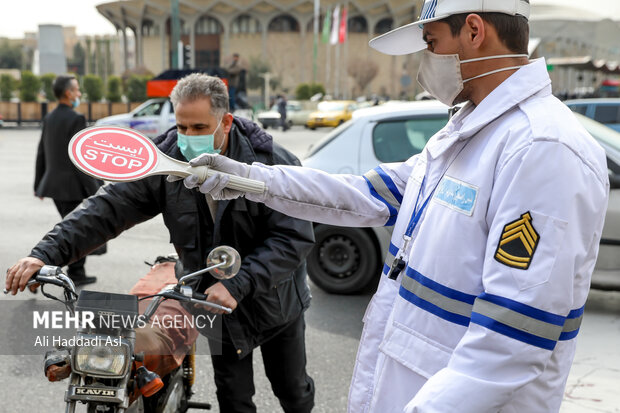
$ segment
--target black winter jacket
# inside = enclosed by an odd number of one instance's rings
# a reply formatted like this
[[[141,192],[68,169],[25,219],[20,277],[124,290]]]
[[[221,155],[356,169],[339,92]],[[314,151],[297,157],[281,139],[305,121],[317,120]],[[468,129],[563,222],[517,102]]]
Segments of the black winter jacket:
[[[261,204],[249,201],[242,197],[231,201],[219,201],[214,223],[203,194],[184,187],[183,181],[167,182],[165,176],[153,176],[137,181],[112,184],[102,187],[97,194],[87,199],[43,238],[31,252],[31,256],[53,265],[64,265],[81,257],[127,229],[161,213],[186,274],[204,268],[207,255],[217,245],[230,245],[238,250],[242,258],[241,269],[236,277],[222,282],[239,304],[232,314],[224,316],[223,340],[236,346],[240,359],[272,336],[288,323],[300,316],[310,303],[310,294],[305,277],[305,258],[312,248],[314,238],[311,224],[276,212]],[[236,118],[229,134],[228,157],[248,163],[258,161],[267,164],[300,164],[292,154],[273,142],[271,137],[251,121]],[[163,152],[177,159],[184,160],[176,144],[177,130],[173,128],[154,140]],[[201,292],[217,281],[207,274],[200,286]]]
[[[42,197],[48,197],[58,201],[80,201],[89,196],[95,194],[103,182],[80,172],[72,163],[68,155],[67,149],[72,136],[86,127],[86,121],[84,116],[76,112],[70,107],[64,104],[60,103],[53,111],[46,115],[43,122],[41,137],[38,148],[35,173],[34,190],[36,195]]]

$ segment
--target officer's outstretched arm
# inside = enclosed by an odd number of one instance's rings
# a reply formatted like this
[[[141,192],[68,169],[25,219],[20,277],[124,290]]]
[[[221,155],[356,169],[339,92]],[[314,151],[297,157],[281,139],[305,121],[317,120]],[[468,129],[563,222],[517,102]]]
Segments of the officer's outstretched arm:
[[[226,173],[265,182],[267,190],[262,194],[244,193],[226,188],[226,176],[214,177],[199,185],[196,175],[185,178],[185,186],[196,187],[203,193],[208,193],[215,199],[230,199],[243,196],[252,201],[265,203],[268,207],[293,217],[327,224],[356,227],[393,225],[398,212],[408,177],[417,158],[415,156],[405,163],[384,164],[368,172],[364,176],[329,174],[319,170],[297,166],[279,165],[272,166],[259,163],[249,165],[235,161],[220,155],[205,154],[189,162],[195,166],[207,166]]]

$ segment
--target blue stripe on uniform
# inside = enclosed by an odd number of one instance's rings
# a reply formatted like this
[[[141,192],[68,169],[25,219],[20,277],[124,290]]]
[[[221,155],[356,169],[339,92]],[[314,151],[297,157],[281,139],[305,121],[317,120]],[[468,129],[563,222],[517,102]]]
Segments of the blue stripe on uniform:
[[[571,310],[569,313],[566,318],[568,319],[572,319],[577,318],[583,315],[584,313],[585,305],[581,307],[582,308]]]
[[[482,293],[479,298],[490,302],[509,309],[535,319],[548,323],[560,326],[564,326],[565,317],[561,316],[538,309],[507,298],[502,297],[486,293]]]
[[[383,267],[383,271],[382,271],[384,275],[387,275],[389,272],[391,268],[388,265],[384,263]]]
[[[580,319],[584,312],[584,307],[570,311],[567,317],[560,316],[507,298],[485,293],[477,297],[451,288],[437,282],[423,275],[410,267],[408,267],[401,281],[399,295],[408,302],[443,319],[466,327],[472,322],[496,332],[524,343],[548,350],[553,350],[557,343],[553,331],[563,326],[566,330],[576,328],[572,331],[563,331],[558,340],[570,340],[578,334],[580,320],[567,324],[568,321]],[[477,308],[474,304],[477,299],[485,301],[499,307],[505,308],[508,313],[496,313],[500,318],[511,321],[517,320],[521,317],[528,317],[534,324],[529,326],[537,327],[529,331],[526,324],[523,329],[517,328],[475,311],[471,311],[471,318],[465,315],[467,309],[463,304]],[[383,272],[388,273],[390,268],[384,264]],[[516,318],[509,315],[514,313],[522,314]],[[539,331],[539,335],[530,333],[530,331]],[[390,243],[390,248],[398,249]],[[546,329],[544,322],[548,325]]]
[[[443,309],[417,296],[413,293],[401,286],[399,290],[399,295],[407,301],[426,311],[431,313],[445,320],[467,327],[471,320],[467,317],[456,314]]]
[[[403,197],[402,195],[389,175],[380,167],[377,167],[374,169],[381,178],[395,198],[401,205]]]
[[[570,340],[574,338],[578,335],[580,328],[575,329],[577,330],[562,332],[559,338],[559,340],[563,341]],[[566,318],[568,320],[577,318],[582,317],[584,313],[585,305],[578,309],[571,310]]]
[[[568,332],[562,332],[560,335],[559,340],[562,341],[566,341],[570,340],[574,338],[578,335],[579,331],[579,329],[576,330]]]
[[[369,179],[364,176],[370,191],[371,195],[382,202],[387,206],[390,216],[388,220],[383,226],[392,226],[396,222],[398,211],[382,197],[378,194],[374,187],[371,183]]]
[[[525,343],[549,350],[553,350],[557,342],[553,340],[546,339],[511,327],[485,316],[481,314],[473,312],[471,318],[472,323],[478,324],[498,333]]]
[[[400,296],[409,302],[445,320],[464,326],[468,326],[470,321],[469,317],[464,316],[460,314],[453,313],[427,301],[408,290],[401,285],[399,292]],[[422,285],[448,298],[459,301],[472,306],[477,296],[464,293],[440,284],[421,274],[408,266],[405,275],[413,279]]]
[[[426,277],[409,266],[406,271],[406,275],[423,285],[447,297],[473,305],[473,304],[477,296],[468,294],[462,292],[448,287],[434,281],[427,277]]]
[[[389,253],[394,256],[396,256],[399,250],[399,248],[392,243],[390,241],[389,249]]]

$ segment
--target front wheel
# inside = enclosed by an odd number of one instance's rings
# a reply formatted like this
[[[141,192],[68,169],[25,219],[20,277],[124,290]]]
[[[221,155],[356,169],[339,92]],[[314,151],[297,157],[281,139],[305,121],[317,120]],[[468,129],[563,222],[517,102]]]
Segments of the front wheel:
[[[316,242],[307,260],[309,277],[317,286],[329,293],[344,294],[351,294],[359,292],[368,286],[378,274],[378,251],[370,235],[364,229],[329,226],[320,224],[316,226],[314,230]]]
[[[191,396],[191,389],[188,389],[183,377],[183,370],[178,368],[164,378],[165,386],[157,393],[150,397],[143,397],[143,401],[145,408],[145,412],[162,413],[183,413],[187,411],[188,407],[188,392]]]

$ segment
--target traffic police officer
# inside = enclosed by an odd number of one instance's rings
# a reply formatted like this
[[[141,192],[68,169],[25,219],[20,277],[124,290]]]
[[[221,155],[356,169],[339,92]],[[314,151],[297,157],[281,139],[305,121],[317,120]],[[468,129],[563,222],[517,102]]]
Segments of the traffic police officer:
[[[367,310],[349,397],[349,412],[558,412],[575,350],[577,335],[598,250],[608,198],[609,188],[605,153],[561,102],[553,97],[544,59],[529,61],[527,57],[529,2],[525,0],[426,0],[419,20],[370,41],[372,47],[389,54],[407,54],[423,50],[418,80],[429,93],[448,105],[467,102],[446,126],[433,137],[421,153],[400,164],[383,164],[363,176],[331,175],[307,168],[240,164],[221,156],[205,155],[192,162],[265,182],[269,191],[265,195],[245,194],[225,188],[227,177],[218,174],[198,187],[216,198],[232,198],[241,195],[298,218],[343,226],[395,226],[378,290]],[[187,177],[186,186],[196,186],[197,177]]]

